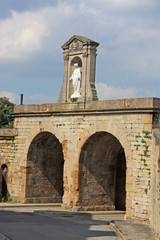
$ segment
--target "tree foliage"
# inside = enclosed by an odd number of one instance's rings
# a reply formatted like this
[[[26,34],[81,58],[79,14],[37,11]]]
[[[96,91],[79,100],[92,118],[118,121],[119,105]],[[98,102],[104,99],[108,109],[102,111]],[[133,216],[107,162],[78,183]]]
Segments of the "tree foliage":
[[[10,102],[8,98],[4,97],[0,98],[0,128],[12,128],[13,126],[13,117],[9,114],[13,113],[14,104]]]

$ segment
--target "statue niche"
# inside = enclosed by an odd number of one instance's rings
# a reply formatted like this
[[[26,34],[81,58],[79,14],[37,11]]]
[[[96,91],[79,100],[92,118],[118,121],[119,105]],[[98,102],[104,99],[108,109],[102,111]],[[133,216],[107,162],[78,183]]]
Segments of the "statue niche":
[[[95,86],[95,76],[96,58],[96,54],[98,43],[88,38],[77,35],[73,35],[65,44],[62,45],[63,53],[64,64],[63,71],[63,84],[59,96],[58,103],[63,103],[80,102],[82,103],[88,101],[98,101],[97,92]]]
[[[81,89],[82,73],[82,62],[80,58],[79,57],[75,57],[71,62],[70,71],[70,75],[71,77],[69,79],[69,96],[72,102],[76,101],[77,99],[81,97]]]

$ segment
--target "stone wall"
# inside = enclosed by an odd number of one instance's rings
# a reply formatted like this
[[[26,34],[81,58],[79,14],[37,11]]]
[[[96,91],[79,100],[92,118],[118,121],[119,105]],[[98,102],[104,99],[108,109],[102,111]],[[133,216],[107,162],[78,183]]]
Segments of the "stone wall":
[[[15,150],[11,138],[10,140],[11,152],[14,152],[14,159],[8,153],[8,159],[3,162],[9,165],[8,185],[9,192],[12,198],[18,201],[27,202],[45,202],[52,198],[52,201],[58,201],[57,194],[59,191],[60,201],[63,194],[62,202],[64,207],[75,209],[86,207],[90,208],[103,206],[108,209],[121,209],[126,208],[126,218],[147,221],[150,219],[156,230],[159,231],[158,223],[159,219],[154,219],[159,202],[154,205],[155,199],[158,199],[156,194],[159,189],[159,175],[158,171],[159,147],[152,134],[153,128],[158,128],[157,114],[160,104],[157,99],[131,99],[91,102],[87,102],[86,105],[76,104],[53,104],[16,106],[14,114],[14,125],[17,131],[14,137]],[[1,147],[0,158],[2,162],[4,151],[7,155],[7,145],[5,144]],[[55,187],[55,178],[59,181],[59,187],[63,183],[63,190],[54,191]],[[118,188],[122,190],[123,194],[119,191]],[[3,138],[4,143],[7,143]]]
[[[17,195],[18,192],[18,200],[20,197],[20,187],[16,181],[16,180],[20,181],[20,176],[18,172],[19,164],[16,159],[15,156],[17,149],[17,145],[15,140],[17,133],[18,132],[14,129],[0,129],[0,190],[1,200],[5,199],[4,198],[3,194],[4,190],[3,191],[4,185],[5,183],[8,191],[7,196],[8,197],[15,198]],[[5,170],[5,177],[3,170]],[[4,179],[3,177],[4,175]]]
[[[160,239],[160,130],[156,129],[157,130],[153,130],[153,134],[152,157],[152,163],[151,170],[152,168],[151,175],[151,214],[150,219],[152,227],[153,227]]]

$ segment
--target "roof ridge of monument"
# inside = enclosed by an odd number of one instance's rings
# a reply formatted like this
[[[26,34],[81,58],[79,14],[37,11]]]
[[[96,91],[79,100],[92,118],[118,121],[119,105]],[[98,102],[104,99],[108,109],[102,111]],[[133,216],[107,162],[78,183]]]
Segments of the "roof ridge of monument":
[[[64,49],[65,48],[75,39],[77,39],[83,42],[84,43],[91,43],[96,45],[97,47],[99,44],[99,43],[93,40],[83,36],[77,35],[73,35],[68,41],[64,43],[64,44],[60,47]]]

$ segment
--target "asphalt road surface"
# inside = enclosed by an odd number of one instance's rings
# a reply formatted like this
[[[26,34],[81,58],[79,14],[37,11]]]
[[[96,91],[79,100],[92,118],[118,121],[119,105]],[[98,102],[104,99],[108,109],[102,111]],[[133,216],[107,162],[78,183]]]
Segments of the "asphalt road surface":
[[[62,213],[54,215],[53,214],[48,216],[36,214],[29,212],[18,212],[14,210],[6,210],[0,210],[0,233],[4,234],[7,237],[11,240],[115,240],[117,239],[115,235],[111,230],[105,217],[101,216],[94,217],[89,214],[83,215],[67,215]]]

